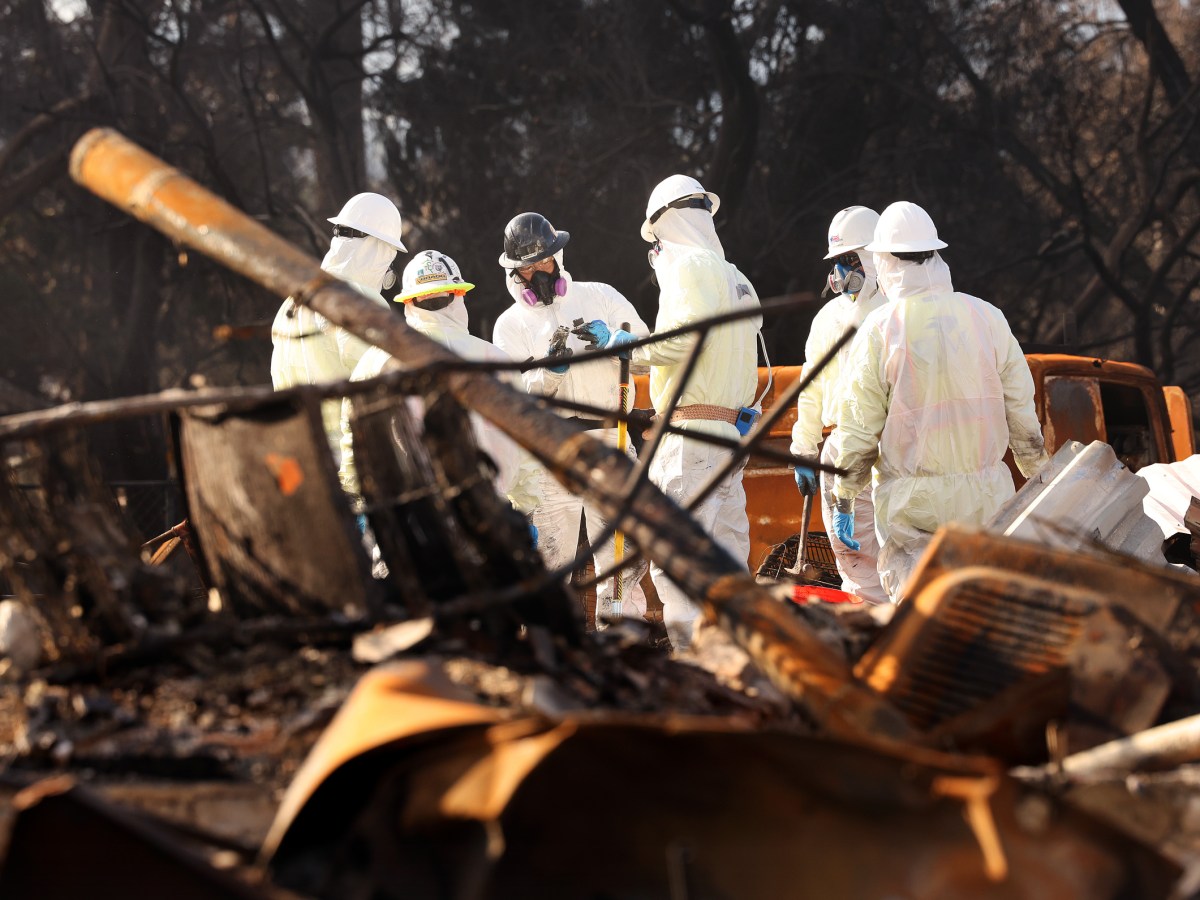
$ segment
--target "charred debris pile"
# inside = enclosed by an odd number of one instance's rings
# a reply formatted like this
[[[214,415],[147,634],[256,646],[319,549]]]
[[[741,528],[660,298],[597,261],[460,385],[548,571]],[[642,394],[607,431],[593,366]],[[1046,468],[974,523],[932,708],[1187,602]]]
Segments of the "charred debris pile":
[[[644,483],[645,469],[577,432],[551,410],[454,357],[322,274],[316,263],[113,133],[88,134],[71,157],[75,179],[173,238],[314,309],[405,362],[375,381],[278,392],[253,388],[191,392],[13,413],[1,419],[0,565],[10,599],[2,605],[0,895],[248,897],[1190,897],[1200,884],[1200,577],[1165,560],[1131,513],[1101,503],[1079,521],[1049,511],[1081,508],[1102,481],[1130,494],[1100,445],[1066,447],[986,530],[942,529],[923,558],[894,617],[847,605],[793,602],[794,584],[746,575],[680,510]],[[491,489],[488,461],[469,438],[468,410],[490,419],[600,508],[704,607],[706,623],[690,656],[669,657],[650,622],[625,619],[591,632],[562,573],[545,571],[523,523]],[[163,416],[186,503],[187,520],[158,537],[133,534],[87,451],[87,427],[123,414]],[[378,560],[366,551],[320,427],[320,400],[352,393],[356,460]],[[1194,564],[1200,537],[1200,501],[1194,503],[1171,559]],[[415,420],[405,398],[416,395],[427,412]]]

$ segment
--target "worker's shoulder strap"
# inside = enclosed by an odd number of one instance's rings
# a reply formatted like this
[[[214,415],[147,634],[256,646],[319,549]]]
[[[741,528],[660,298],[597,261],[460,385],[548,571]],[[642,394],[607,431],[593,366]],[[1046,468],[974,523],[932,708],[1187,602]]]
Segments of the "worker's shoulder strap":
[[[758,395],[751,407],[761,409],[761,404],[765,397],[771,390],[773,383],[773,370],[771,366],[765,342],[761,328],[759,328],[756,333],[757,342],[762,351],[764,362],[768,372],[768,380],[762,392]]]

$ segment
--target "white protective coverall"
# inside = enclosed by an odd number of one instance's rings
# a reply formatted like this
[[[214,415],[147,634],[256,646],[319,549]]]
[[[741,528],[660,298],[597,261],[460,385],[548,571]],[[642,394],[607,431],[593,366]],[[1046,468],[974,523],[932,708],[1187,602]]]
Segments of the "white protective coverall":
[[[874,506],[871,489],[862,489],[855,501],[856,538],[860,544],[860,550],[851,550],[833,536],[833,475],[820,472],[821,511],[844,590],[874,604],[889,602],[887,593],[881,586],[877,570],[879,546],[874,529]],[[846,343],[797,398],[797,420],[792,430],[791,453],[808,457],[815,456],[825,427],[836,426],[839,406],[848,389],[848,370],[844,367],[852,344]],[[847,329],[860,327],[868,314],[884,304],[885,299],[878,287],[872,254],[860,249],[859,254],[865,278],[864,285],[856,296],[839,294],[823,306],[814,318],[805,347],[806,369],[823,359]],[[841,441],[840,432],[835,429],[825,440],[820,457],[823,463],[833,465],[838,457]]]
[[[875,524],[881,546],[879,565],[881,583],[895,602],[901,600],[901,588],[936,529],[949,521],[982,525],[1015,491],[1011,474],[1001,458],[1010,446],[1020,471],[1029,478],[1048,460],[1034,404],[1034,386],[1026,359],[1002,312],[988,302],[953,290],[949,269],[938,253],[923,264],[899,259],[888,253],[874,254],[879,283],[889,302],[866,318],[846,361],[848,390],[839,409],[838,428],[843,438],[836,465],[849,471],[834,480],[835,499],[855,498],[866,486],[874,465]]]
[[[669,209],[653,227],[661,248],[654,266],[661,290],[655,331],[667,331],[698,320],[760,303],[751,283],[726,259],[710,214],[702,209]],[[702,404],[736,410],[754,404],[757,385],[757,335],[762,322],[761,316],[721,326],[712,330],[679,402],[680,407]],[[730,451],[669,434],[664,437],[648,471],[650,481],[681,506],[685,506],[729,459]],[[695,519],[735,559],[745,566],[750,546],[745,494],[740,466],[692,512]],[[655,409],[664,410],[675,392],[689,354],[699,335],[692,333],[633,350],[633,362],[650,365],[650,396]],[[674,649],[688,649],[699,607],[653,563],[650,573],[664,608],[664,621]],[[742,438],[733,423],[713,420],[691,419],[675,422],[686,431],[711,434],[733,440]]]
[[[531,307],[521,297],[522,284],[506,272],[505,281],[514,304],[498,317],[493,332],[494,343],[514,361],[545,358],[554,332],[560,326],[574,327],[574,319],[603,320],[614,333],[625,322],[637,337],[647,336],[649,330],[631,303],[617,289],[600,282],[575,282],[563,265],[563,251],[554,254],[560,274],[567,284],[566,293],[547,305],[540,302]],[[601,513],[562,486],[545,468],[538,465],[535,494],[542,498],[530,516],[538,531],[538,548],[548,568],[555,569],[568,564],[576,556],[581,513],[584,518],[589,542],[601,534],[608,522]],[[617,410],[620,363],[615,357],[572,366],[564,373],[551,372],[548,368],[531,370],[521,376],[527,393]],[[632,566],[623,572],[623,615],[645,616],[645,596],[637,585],[645,567]],[[613,614],[614,580],[607,579],[597,587],[597,618]],[[594,564],[597,574],[611,566],[615,555],[612,538],[595,555]],[[617,428],[592,429],[587,433],[613,447],[617,446]],[[595,348],[571,334],[566,345],[577,354]],[[626,451],[634,457],[632,443]]]
[[[322,316],[288,298],[280,307],[272,325],[273,350],[270,368],[273,386],[277,389],[348,379],[369,345],[339,327],[334,326]],[[387,271],[397,254],[397,248],[372,236],[360,238],[334,237],[320,268],[348,282],[366,297],[386,307],[388,303],[380,293]],[[332,399],[322,402],[323,426],[337,462],[341,438],[340,401]]]
[[[497,491],[508,498],[517,509],[526,512],[536,506],[537,475],[534,461],[517,444],[490,422],[472,412],[470,418],[477,444],[496,463],[497,471],[494,481]],[[409,303],[403,305],[407,324],[465,359],[475,361],[508,362],[509,358],[494,345],[468,332],[468,311],[461,295],[442,310],[426,310]],[[341,465],[339,473],[343,488],[353,496],[358,497],[359,485],[355,468],[350,424],[351,398],[342,400],[341,421]],[[368,347],[351,376],[353,380],[365,380],[381,374],[391,356],[378,347]],[[410,398],[410,410],[416,419],[424,415],[423,403],[417,398]]]

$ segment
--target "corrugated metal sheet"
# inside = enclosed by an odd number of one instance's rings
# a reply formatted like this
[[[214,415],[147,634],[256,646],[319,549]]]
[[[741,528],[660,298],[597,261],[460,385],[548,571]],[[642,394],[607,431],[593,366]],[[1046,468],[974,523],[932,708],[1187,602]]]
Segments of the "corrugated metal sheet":
[[[1170,464],[1157,464],[1145,467],[1137,472],[1138,476],[1146,481],[1150,491],[1143,501],[1143,510],[1160,528],[1164,537],[1188,532],[1184,519],[1192,498],[1200,496],[1200,454],[1196,454],[1182,461]]]
[[[1119,461],[1110,445],[1097,440],[1086,445],[1071,440],[1061,448],[1043,470],[1027,482],[986,526],[991,532],[1038,542],[1047,547],[1066,550],[1095,550],[1101,546],[1153,564],[1167,565],[1162,550],[1163,535],[1159,525],[1143,511],[1143,500],[1150,492],[1149,482],[1138,477]]]

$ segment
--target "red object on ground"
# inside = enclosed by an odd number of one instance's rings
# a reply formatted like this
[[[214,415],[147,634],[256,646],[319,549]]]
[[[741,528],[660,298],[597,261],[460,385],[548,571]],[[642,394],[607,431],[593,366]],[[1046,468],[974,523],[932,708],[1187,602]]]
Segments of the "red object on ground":
[[[855,595],[838,589],[817,585],[798,585],[793,586],[792,601],[799,604],[805,604],[820,601],[832,603],[859,603],[863,601]]]

